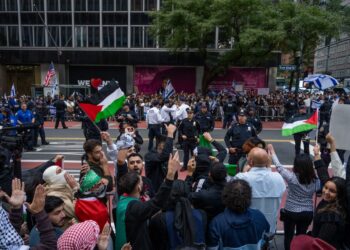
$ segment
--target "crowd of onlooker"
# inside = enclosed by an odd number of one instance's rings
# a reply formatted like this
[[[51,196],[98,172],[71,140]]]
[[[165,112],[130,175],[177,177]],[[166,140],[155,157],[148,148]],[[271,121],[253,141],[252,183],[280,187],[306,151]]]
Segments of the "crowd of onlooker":
[[[253,107],[260,118],[266,121],[281,121],[288,117],[289,103],[292,99],[298,105],[305,105],[309,111],[313,110],[322,105],[327,99],[332,103],[340,101],[346,103],[350,103],[350,97],[346,94],[342,94],[327,90],[329,91],[302,91],[297,94],[293,92],[278,91],[272,92],[267,95],[258,95],[254,92],[247,92],[246,94],[238,93],[228,93],[222,92],[218,93],[210,92],[205,95],[197,93],[187,94],[189,93],[176,93],[170,98],[174,103],[178,102],[181,97],[184,101],[196,111],[198,111],[198,107],[202,102],[206,102],[209,110],[216,120],[223,120],[224,116],[223,107],[231,95],[233,98],[233,102],[236,103],[238,109],[241,108]],[[49,95],[45,97],[20,96],[17,98],[8,97],[2,99],[0,106],[9,107],[15,113],[19,108],[20,103],[24,102],[29,103],[29,109],[39,103],[45,105],[46,111],[46,119],[50,120],[54,120],[56,109],[52,104],[60,97],[56,95],[52,97]],[[131,104],[131,109],[137,114],[139,120],[145,120],[147,112],[151,107],[153,100],[159,100],[161,107],[163,103],[163,97],[159,94],[144,94],[132,94],[127,96],[127,103]],[[66,96],[65,101],[67,106],[66,115],[66,120],[77,120],[80,110],[77,102],[84,99],[83,95],[76,92],[72,95]]]

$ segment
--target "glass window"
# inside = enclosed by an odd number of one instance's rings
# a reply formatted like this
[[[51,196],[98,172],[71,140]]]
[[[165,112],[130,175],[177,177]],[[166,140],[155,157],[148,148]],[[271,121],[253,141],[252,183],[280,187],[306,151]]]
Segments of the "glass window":
[[[131,27],[131,47],[142,47],[143,33],[143,27]]]
[[[88,27],[88,46],[91,47],[99,47],[100,45],[100,36],[99,27]]]
[[[103,47],[114,47],[114,42],[115,38],[114,33],[114,27],[103,27]]]
[[[114,9],[114,0],[103,0],[103,11],[113,11]]]
[[[45,27],[41,26],[34,26],[34,46],[38,47],[42,47],[45,46]]]
[[[44,0],[33,0],[33,11],[44,11]],[[29,2],[30,2],[30,0],[26,0]]]
[[[58,11],[58,0],[51,0],[47,1],[47,10],[50,11]]]
[[[75,11],[86,11],[86,0],[75,0]]]
[[[149,48],[155,48],[156,46],[156,41],[152,36],[150,33],[150,28],[148,27],[144,27],[144,43],[145,41],[144,47]]]
[[[69,0],[60,0],[60,10],[63,11],[71,11],[71,1]]]
[[[63,47],[72,47],[72,27],[68,26],[61,26],[61,41],[60,46]]]
[[[21,10],[24,11],[31,11],[32,9],[32,4],[31,0],[21,0]],[[13,0],[11,1],[15,2]]]
[[[15,0],[7,0],[7,11],[17,11],[17,1]]]
[[[99,0],[88,0],[88,10],[91,11],[99,11]]]
[[[1,26],[0,29],[0,46],[7,46],[7,28],[5,26]]]
[[[18,26],[9,26],[8,29],[8,34],[9,46],[19,46],[19,35]]]
[[[143,11],[143,0],[131,0],[131,11]]]
[[[127,11],[128,9],[128,0],[116,0],[116,10],[119,11]]]
[[[22,26],[22,44],[23,46],[32,47],[33,45],[33,33],[32,26]]]
[[[76,26],[75,29],[75,33],[76,47],[87,47],[87,27],[85,26]]]
[[[59,46],[59,27],[57,26],[48,26],[48,46],[50,47],[54,47]]]
[[[157,0],[145,0],[145,11],[155,11],[157,7]]]
[[[5,4],[5,0],[0,0],[0,11],[6,11]]]
[[[127,31],[127,27],[118,27],[117,25],[116,30],[116,47],[127,47],[127,40],[128,36]]]

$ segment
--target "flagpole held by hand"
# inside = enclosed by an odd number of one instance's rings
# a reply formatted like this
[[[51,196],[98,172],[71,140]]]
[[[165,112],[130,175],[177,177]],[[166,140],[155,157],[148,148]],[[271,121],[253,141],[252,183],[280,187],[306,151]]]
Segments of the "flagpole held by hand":
[[[316,136],[316,144],[314,145],[318,145],[318,136],[319,128],[318,130],[319,126],[319,108],[316,109],[317,115],[317,121]]]

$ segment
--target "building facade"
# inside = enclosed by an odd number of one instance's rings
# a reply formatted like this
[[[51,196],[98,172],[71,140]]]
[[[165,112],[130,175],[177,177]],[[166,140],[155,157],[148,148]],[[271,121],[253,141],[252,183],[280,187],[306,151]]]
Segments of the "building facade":
[[[73,86],[88,85],[91,78],[116,79],[127,93],[133,93],[135,89],[135,78],[139,82],[145,81],[151,72],[161,78],[171,71],[176,75],[185,70],[190,82],[184,82],[181,87],[191,85],[186,91],[200,91],[204,69],[203,64],[195,52],[176,54],[169,53],[167,49],[160,47],[158,42],[150,34],[150,21],[149,12],[161,9],[162,0],[0,0],[0,93],[9,91],[9,86],[14,82],[20,94],[36,91],[42,91],[41,85],[45,78],[50,63],[54,62],[57,80],[60,85]],[[213,33],[213,42],[209,47],[214,53],[226,48],[225,43],[220,41],[220,32],[218,28]],[[267,66],[277,66],[277,60]],[[266,72],[266,80],[269,75],[269,68]]]

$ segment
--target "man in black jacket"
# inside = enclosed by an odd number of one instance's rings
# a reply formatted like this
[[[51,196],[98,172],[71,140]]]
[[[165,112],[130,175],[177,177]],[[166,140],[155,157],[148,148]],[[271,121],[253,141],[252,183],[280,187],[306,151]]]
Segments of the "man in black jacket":
[[[157,192],[166,175],[167,171],[167,163],[169,156],[173,151],[173,147],[174,133],[176,129],[176,125],[170,124],[166,125],[167,135],[166,140],[160,141],[162,139],[158,138],[157,150],[151,149],[145,156],[145,169],[146,175],[152,182],[153,189]]]
[[[192,192],[189,197],[192,203],[195,208],[204,210],[207,214],[208,223],[213,218],[220,213],[224,211],[225,207],[222,201],[221,197],[222,191],[225,186],[226,182],[227,170],[223,163],[218,162],[213,164],[212,168],[210,169],[209,176],[206,187],[197,192]],[[189,168],[189,175],[192,175],[195,168]],[[191,180],[191,178],[187,178],[186,180]],[[193,184],[190,181],[189,185]]]
[[[55,101],[53,105],[56,109],[56,114],[55,129],[57,129],[59,124],[59,121],[61,121],[63,129],[67,129],[68,128],[65,123],[65,113],[67,106],[65,102],[64,101],[64,95],[61,95],[59,100]]]
[[[176,173],[181,167],[179,160],[178,151],[173,157],[168,159],[167,173],[165,180],[159,189],[159,191],[154,198],[146,202],[140,202],[139,200],[142,183],[140,176],[137,182],[130,183],[129,181],[134,179],[135,172],[130,172],[121,178],[121,185],[124,190],[126,190],[126,195],[121,197],[120,201],[117,208],[117,224],[118,228],[117,235],[117,246],[123,244],[127,242],[131,242],[132,249],[136,250],[141,249],[143,250],[154,249],[148,232],[148,220],[163,207],[168,199]],[[124,217],[125,219],[125,225],[120,219]],[[126,236],[125,239],[118,238],[124,235]],[[125,230],[123,233],[123,226],[125,226]],[[121,241],[126,240],[125,242]]]

